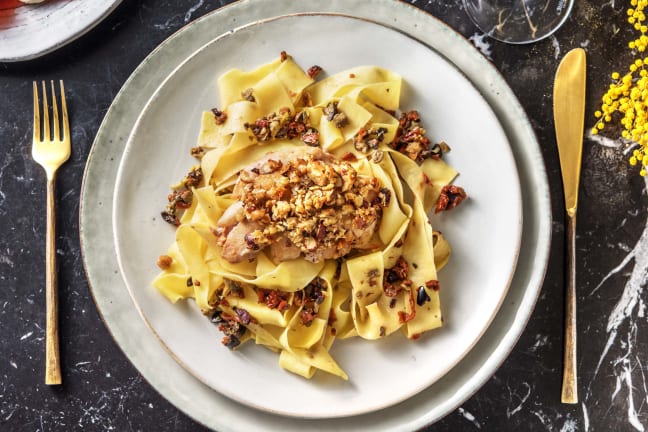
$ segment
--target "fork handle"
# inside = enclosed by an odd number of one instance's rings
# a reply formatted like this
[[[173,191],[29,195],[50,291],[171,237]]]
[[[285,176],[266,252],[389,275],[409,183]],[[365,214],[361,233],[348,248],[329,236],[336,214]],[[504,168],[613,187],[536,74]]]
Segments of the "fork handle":
[[[46,243],[46,353],[46,360],[45,383],[48,385],[57,385],[62,383],[59,348],[58,315],[58,296],[56,254],[55,205],[54,176],[48,176],[47,185],[47,210]]]
[[[576,296],[576,243],[575,239],[576,235],[576,210],[567,213],[566,236],[566,269],[565,318],[564,349],[563,370],[563,378],[561,399],[561,403],[574,404],[578,402],[577,388],[576,353],[577,349]]]

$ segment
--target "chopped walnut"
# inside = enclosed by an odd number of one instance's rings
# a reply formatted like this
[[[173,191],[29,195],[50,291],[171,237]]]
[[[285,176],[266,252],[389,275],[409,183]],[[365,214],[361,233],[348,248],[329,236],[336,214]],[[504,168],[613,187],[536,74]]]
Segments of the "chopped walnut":
[[[364,249],[369,248],[384,207],[390,202],[389,190],[382,188],[377,178],[359,175],[350,163],[337,159],[317,148],[305,148],[283,154],[269,153],[264,159],[241,171],[232,196],[241,202],[240,215],[234,219],[235,228],[225,228],[233,222],[223,221],[220,229],[215,230],[223,247],[223,257],[234,262],[250,258],[252,253],[271,245],[274,258],[280,260],[302,255],[308,260],[316,262],[326,259],[333,259],[346,255],[353,249]]]
[[[253,94],[254,91],[253,88],[249,88],[247,89],[241,93],[241,97],[245,100],[252,102],[255,102],[256,100]]]
[[[310,93],[306,91],[303,91],[302,94],[302,102],[303,106],[307,107],[311,107],[313,106],[312,97]]]
[[[410,111],[401,114],[399,121],[399,125],[394,139],[391,144],[392,148],[404,154],[414,161],[420,163],[429,158],[440,159],[445,152],[449,151],[449,147],[443,142],[434,144],[425,136],[426,130],[420,126],[421,120],[418,111]]]
[[[305,143],[311,146],[319,146],[319,134],[315,128],[310,124],[310,116],[305,110],[295,114],[292,114],[289,108],[281,108],[278,113],[274,112],[251,123],[244,126],[261,142],[268,142],[274,139],[290,139],[299,138]]]
[[[312,65],[307,71],[308,76],[313,79],[317,79],[317,78],[322,71],[323,70],[320,66],[316,65]]]
[[[301,138],[302,141],[306,144],[310,146],[316,147],[319,146],[319,133],[316,131],[311,129],[303,134]]]
[[[202,169],[198,166],[190,170],[183,180],[185,187],[195,187],[199,185],[203,178]]]
[[[241,323],[239,318],[222,312],[220,309],[216,309],[211,319],[212,322],[218,325],[218,328],[224,335],[221,343],[231,349],[233,349],[240,345],[241,341],[240,340],[246,332],[246,327]]]
[[[167,208],[163,211],[160,214],[163,220],[168,223],[175,226],[179,226],[180,225],[180,221],[176,214],[175,209],[176,208],[169,208],[167,205]]]
[[[188,173],[180,183],[167,197],[168,202],[165,208],[160,214],[164,221],[175,226],[180,226],[180,221],[178,215],[178,210],[181,211],[190,207],[193,199],[193,193],[190,188],[199,186],[203,179],[203,174],[200,166],[194,166]]]
[[[293,302],[297,306],[301,306],[302,308],[300,315],[300,322],[307,327],[311,325],[318,313],[320,305],[323,303],[325,295],[326,283],[321,277],[316,277],[302,290],[296,292]]]
[[[340,129],[345,127],[348,123],[348,118],[343,112],[338,109],[338,102],[330,102],[323,110],[323,112],[326,116],[327,120],[333,122],[336,127]]]
[[[385,269],[383,276],[383,290],[386,296],[391,297],[395,297],[404,289],[408,288],[412,283],[408,278],[409,269],[407,261],[401,256],[393,267],[389,269]]]
[[[369,129],[361,128],[354,137],[354,146],[356,150],[365,153],[377,150],[380,145],[384,140],[384,137],[387,132],[387,129],[383,127],[373,127]]]
[[[222,111],[217,108],[214,108],[210,111],[214,114],[215,122],[217,125],[221,125],[225,123],[228,117],[226,112]]]
[[[450,210],[454,208],[462,202],[467,196],[467,195],[463,188],[455,185],[447,185],[442,188],[441,193],[437,201],[435,208],[435,213]]]
[[[333,117],[333,122],[336,127],[336,128],[341,129],[348,125],[349,122],[347,116],[342,112],[337,112]]]
[[[185,209],[190,207],[192,203],[193,199],[193,194],[191,190],[185,189],[181,189],[183,190],[174,191],[167,196],[168,200],[170,205],[171,205],[175,208]]]
[[[202,147],[200,146],[195,146],[190,149],[190,155],[198,159],[202,159],[207,151]]]
[[[166,255],[160,255],[157,262],[158,267],[162,270],[165,270],[169,268],[172,264],[173,260],[170,256]]]

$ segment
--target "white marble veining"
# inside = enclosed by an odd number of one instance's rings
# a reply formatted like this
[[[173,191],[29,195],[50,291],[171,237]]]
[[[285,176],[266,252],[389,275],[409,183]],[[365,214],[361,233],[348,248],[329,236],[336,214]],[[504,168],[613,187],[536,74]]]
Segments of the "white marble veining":
[[[610,403],[614,403],[616,397],[624,397],[626,401],[628,423],[635,431],[644,432],[648,423],[648,413],[646,407],[648,400],[648,386],[637,342],[645,341],[646,336],[639,333],[645,330],[646,305],[645,294],[648,287],[648,219],[643,232],[634,246],[627,253],[623,260],[608,272],[588,296],[596,294],[599,290],[604,288],[607,281],[614,276],[628,274],[622,294],[609,313],[606,326],[607,340],[601,353],[594,373],[589,383],[582,407],[584,416],[588,417],[587,401],[592,397],[592,385],[604,367],[606,374],[612,374],[616,379],[616,387],[611,394]],[[612,145],[605,140],[600,140],[601,145]],[[589,430],[589,422],[587,422],[585,430]],[[648,177],[645,184],[648,186]]]
[[[551,44],[554,50],[554,59],[558,60],[561,56],[561,47],[559,42],[556,36],[552,35],[550,38]]]
[[[458,409],[458,413],[474,426],[477,429],[481,429],[481,425],[477,420],[473,414],[465,410],[465,409],[461,407],[459,408]]]
[[[531,386],[527,383],[522,383],[525,388],[524,394],[518,394],[517,392],[513,392],[511,388],[508,388],[509,392],[509,399],[510,403],[506,410],[506,415],[509,419],[518,412],[520,411],[525,403],[529,399],[532,390]]]
[[[492,60],[492,47],[489,41],[488,35],[484,33],[476,33],[469,37],[469,39],[478,50],[486,57],[490,60]]]
[[[646,353],[648,254],[648,222],[640,224],[646,201],[646,190],[634,208],[624,206],[615,228],[624,233],[603,236],[580,256],[597,267],[585,269],[588,285],[582,287],[579,302],[585,321],[579,330],[581,402],[576,406],[560,405],[557,394],[547,391],[560,386],[560,324],[551,326],[560,316],[551,297],[560,291],[555,271],[550,270],[532,322],[511,359],[483,390],[431,430],[495,430],[503,426],[505,430],[575,432],[624,431],[648,431],[648,360]],[[79,319],[67,325],[67,333],[75,339],[66,343],[66,372],[70,391],[52,396],[40,382],[40,353],[44,338],[43,327],[34,321],[42,307],[42,291],[37,283],[24,291],[26,262],[40,262],[42,251],[38,246],[44,231],[41,219],[11,209],[19,195],[35,202],[43,197],[42,172],[30,161],[28,145],[8,151],[0,161],[0,218],[12,218],[12,224],[4,233],[11,238],[0,244],[0,316],[3,332],[12,323],[5,340],[11,351],[0,355],[0,431],[25,430],[145,430],[153,424],[171,431],[193,430],[180,411],[167,409],[169,405],[122,363],[116,363],[109,336],[104,333],[85,285],[79,249],[74,234],[59,237],[57,254],[66,265],[64,290],[67,318],[74,314]],[[125,2],[117,21],[103,29],[113,33],[98,43],[91,35],[78,52],[68,48],[59,67],[55,60],[53,70],[39,70],[38,75],[62,75],[69,84],[69,99],[74,105],[73,139],[77,146],[67,169],[79,177],[98,124],[115,95],[141,57],[171,33],[224,1],[185,0],[174,2]],[[570,30],[582,24],[577,19],[543,44],[510,49],[473,30],[458,0],[411,0],[407,2],[434,12],[452,10],[449,21],[488,58],[494,61],[517,90],[532,86],[551,88],[546,68],[573,46],[588,48],[592,82],[608,68],[608,58],[601,58],[601,38],[621,38],[626,30],[622,17],[611,17],[611,12],[620,11],[623,16],[627,1],[605,0],[601,5],[588,1],[578,3],[577,12],[605,16],[579,31]],[[29,122],[13,112],[28,110],[32,71],[25,69],[30,78],[22,82],[8,66],[0,64],[3,98],[25,106],[1,110],[0,134],[25,144],[30,138]],[[544,90],[530,91],[535,100],[522,100],[541,139],[549,136],[550,95],[539,97]],[[585,144],[594,144],[607,155],[628,154],[633,148],[623,140],[587,135]],[[70,189],[59,189],[64,216],[78,214],[78,195]],[[136,35],[140,38],[133,57],[111,58],[110,51]],[[591,226],[579,232],[582,243],[602,235],[600,228]],[[563,224],[554,220],[553,231],[555,238],[564,233]],[[617,261],[599,263],[608,251],[616,253]],[[552,143],[545,138],[543,148],[551,158]],[[77,230],[77,220],[70,218],[69,234]],[[622,202],[621,198],[610,196],[599,201]],[[27,394],[23,383],[35,383]],[[603,88],[591,86],[593,97]],[[94,49],[107,59],[91,56]],[[63,183],[79,186],[63,177]],[[556,171],[549,173],[558,183]],[[605,171],[594,173],[605,178]]]

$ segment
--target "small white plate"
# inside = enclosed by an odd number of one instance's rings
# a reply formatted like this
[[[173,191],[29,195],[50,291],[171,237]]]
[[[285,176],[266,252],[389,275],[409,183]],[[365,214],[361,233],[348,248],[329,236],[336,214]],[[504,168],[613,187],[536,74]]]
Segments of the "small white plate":
[[[124,281],[145,320],[173,357],[195,376],[224,395],[262,410],[294,417],[325,418],[355,415],[393,405],[423,390],[453,368],[480,338],[496,313],[508,289],[518,257],[522,225],[521,194],[516,166],[506,135],[488,103],[458,69],[435,50],[390,27],[366,20],[340,15],[308,14],[279,17],[236,29],[208,43],[170,74],[144,108],[123,152],[113,203],[116,249]],[[190,301],[172,305],[149,284],[158,271],[154,263],[173,240],[174,230],[158,216],[164,206],[169,185],[181,178],[195,161],[188,155],[197,138],[201,112],[217,106],[219,100],[216,88],[216,78],[230,68],[250,69],[275,58],[284,49],[304,68],[317,64],[330,74],[358,65],[379,65],[403,75],[402,109],[418,109],[431,139],[447,141],[453,149],[446,160],[461,173],[457,181],[471,198],[454,211],[433,217],[434,228],[442,230],[454,249],[450,264],[440,272],[445,327],[426,334],[415,343],[398,335],[379,341],[348,340],[335,342],[332,353],[351,379],[346,382],[319,372],[310,382],[279,369],[276,355],[250,343],[235,353],[220,345],[220,334]]]
[[[81,36],[98,24],[120,4],[122,0],[86,0],[80,1],[58,0],[50,0],[37,4],[25,4],[17,0],[7,0],[0,11],[0,62],[15,62],[37,58],[59,48]]]

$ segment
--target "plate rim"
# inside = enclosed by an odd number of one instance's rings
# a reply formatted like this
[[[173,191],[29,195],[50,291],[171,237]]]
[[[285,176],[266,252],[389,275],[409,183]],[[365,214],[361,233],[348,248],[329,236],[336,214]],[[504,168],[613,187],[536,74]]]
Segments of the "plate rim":
[[[481,56],[466,39],[429,14],[412,6],[385,0],[380,0],[378,5],[381,10],[399,9],[402,15],[412,14],[416,21],[434,25],[454,41],[470,52],[456,55],[454,60],[444,55],[454,65],[477,62],[489,71],[489,79],[480,85],[469,79],[489,103],[500,120],[504,117],[508,120],[502,123],[510,142],[531,140],[535,145],[529,148],[512,149],[524,185],[531,184],[540,193],[533,196],[531,200],[525,200],[523,214],[525,218],[530,207],[541,207],[531,214],[537,232],[523,233],[523,240],[531,235],[535,249],[542,253],[531,258],[532,268],[529,275],[519,276],[517,271],[515,277],[527,278],[533,290],[524,289],[519,307],[524,309],[526,317],[513,328],[506,331],[478,370],[487,369],[477,377],[473,377],[466,382],[471,388],[464,390],[458,400],[456,396],[432,409],[428,409],[417,417],[409,420],[409,426],[419,427],[437,420],[455,408],[481,387],[508,355],[525,327],[540,292],[547,266],[550,249],[551,231],[550,227],[551,213],[546,172],[538,143],[527,117],[513,93],[497,70]],[[95,235],[85,222],[91,217],[87,210],[86,193],[92,182],[87,174],[98,155],[97,146],[93,145],[84,174],[82,189],[82,198],[79,211],[84,269],[91,287],[98,277],[106,275],[87,263],[89,237]],[[187,404],[183,397],[163,383],[157,382],[135,353],[129,352],[120,344],[126,356],[150,383],[169,400],[196,420],[213,427],[227,427]],[[163,51],[175,42],[179,35],[186,34],[187,28],[183,28],[153,51],[126,82],[116,97],[115,102],[120,101],[123,96],[137,81],[140,74],[163,56]],[[193,23],[204,26],[207,21],[227,22],[231,20],[235,10],[243,9],[253,15],[260,6],[259,0],[246,0],[218,9]],[[118,323],[113,315],[115,311],[102,309],[103,300],[98,297],[96,288],[91,288],[91,293],[104,323],[115,340],[121,337]],[[97,134],[95,144],[106,138],[106,127],[119,120],[114,119],[117,103],[112,103]],[[327,6],[327,10],[348,10],[351,2],[359,14],[364,6],[357,1],[345,2],[335,0]],[[283,1],[282,8],[292,10],[304,10],[314,6],[315,2],[303,2]],[[536,168],[532,176],[520,169],[520,163]],[[509,105],[504,105],[494,97],[502,98],[502,92]],[[288,426],[282,419],[271,416],[275,420]],[[415,31],[410,24],[409,31]]]
[[[488,102],[474,85],[467,75],[433,47],[418,39],[393,27],[368,18],[358,17],[344,13],[309,12],[280,15],[254,21],[218,35],[192,52],[171,71],[161,82],[147,101],[135,121],[126,141],[117,170],[113,196],[112,217],[113,247],[115,251],[122,279],[137,311],[157,340],[172,358],[198,380],[227,397],[240,403],[259,410],[285,416],[318,419],[342,417],[373,412],[399,403],[432,385],[446,374],[468,354],[487,330],[502,305],[513,279],[519,255],[522,238],[523,215],[521,202],[522,198],[518,169],[513,156],[510,143],[503,128]],[[188,64],[224,39],[232,36],[237,32],[272,22],[300,17],[329,17],[363,21],[370,25],[379,26],[389,31],[394,31],[421,45],[435,54],[466,81],[466,85],[470,87],[482,101],[486,108],[497,122],[497,128],[504,136],[507,149],[506,158],[512,166],[512,176],[515,180],[514,188],[518,198],[516,209],[514,243],[510,259],[504,268],[507,273],[497,300],[492,309],[471,340],[452,361],[448,363],[438,375],[417,387],[409,393],[371,407],[357,408],[337,413],[311,413],[300,415],[288,409],[265,407],[256,402],[246,401],[239,395],[219,389],[203,371],[197,369],[182,359],[182,354],[176,351],[167,343],[167,339],[160,334],[144,309],[132,285],[125,276],[123,250],[126,246],[118,232],[120,203],[118,197],[118,192],[123,182],[124,162],[134,150],[134,140],[151,107],[155,106],[168,88],[169,81]]]

